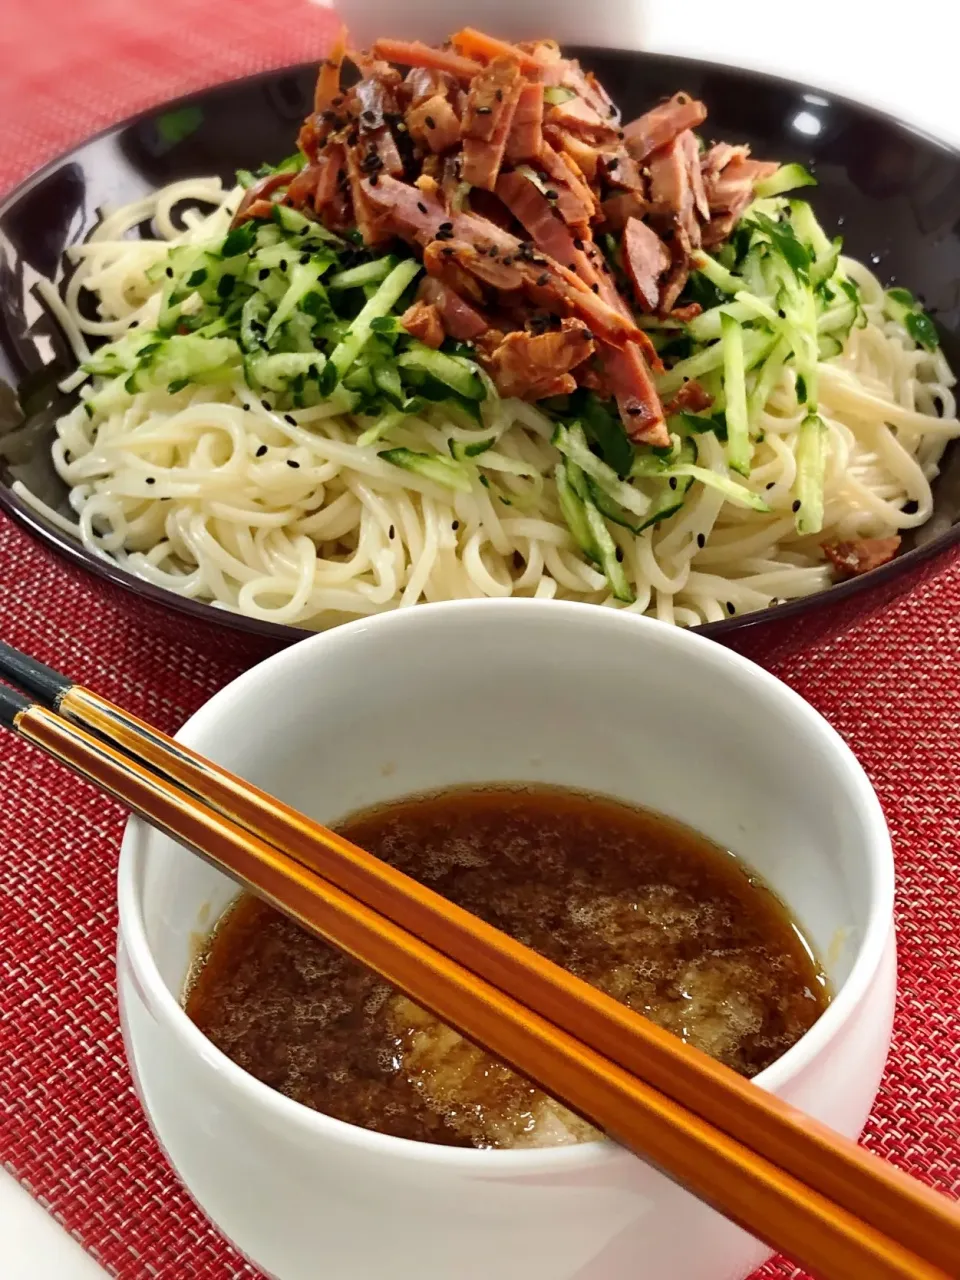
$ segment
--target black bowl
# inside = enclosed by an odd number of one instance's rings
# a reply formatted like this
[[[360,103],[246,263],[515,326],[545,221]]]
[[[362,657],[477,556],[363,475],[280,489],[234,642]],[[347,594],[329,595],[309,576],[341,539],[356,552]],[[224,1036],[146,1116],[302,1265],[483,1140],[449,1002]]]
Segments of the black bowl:
[[[65,563],[93,575],[147,620],[184,638],[256,656],[304,638],[305,630],[240,617],[152,586],[86,550],[11,491],[16,478],[52,508],[68,513],[65,488],[48,460],[54,419],[66,406],[54,383],[72,368],[71,354],[55,322],[39,307],[32,291],[37,275],[62,276],[64,250],[94,228],[101,205],[129,201],[175,179],[213,173],[230,180],[237,167],[253,167],[289,153],[300,121],[311,107],[315,68],[306,66],[261,75],[208,90],[112,128],[28,179],[0,208],[0,378],[19,388],[20,413],[14,396],[0,382],[0,509]],[[661,55],[591,50],[582,52],[628,118],[681,87],[709,105],[708,135],[751,144],[758,156],[806,163],[820,182],[811,198],[828,233],[841,229],[848,252],[872,264],[887,284],[898,282],[918,295],[937,319],[948,360],[960,369],[960,153],[868,108],[794,83],[746,71]],[[945,567],[960,549],[960,447],[951,445],[936,485],[934,518],[907,538],[897,559],[877,570],[793,603],[699,627],[701,632],[762,660],[836,634]]]

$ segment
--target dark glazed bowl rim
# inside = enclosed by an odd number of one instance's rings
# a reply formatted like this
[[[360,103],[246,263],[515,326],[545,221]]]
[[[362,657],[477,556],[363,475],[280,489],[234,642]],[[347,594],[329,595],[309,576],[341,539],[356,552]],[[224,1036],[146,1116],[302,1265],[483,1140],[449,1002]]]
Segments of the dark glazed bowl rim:
[[[265,621],[230,611],[211,602],[189,599],[140,578],[104,555],[97,555],[44,517],[42,513],[20,498],[6,482],[0,482],[0,510],[41,544],[74,565],[149,603],[208,625],[221,627],[285,646],[315,634],[316,630]],[[941,533],[866,574],[834,584],[818,592],[771,607],[690,628],[694,633],[723,640],[747,634],[774,621],[789,621],[866,594],[901,577],[960,543],[960,520]],[[577,51],[586,55],[623,57],[713,72],[750,84],[758,83],[822,97],[827,104],[845,107],[885,127],[914,136],[929,147],[960,162],[960,148],[882,110],[822,87],[765,72],[681,55],[590,46]],[[77,150],[161,113],[194,103],[220,91],[310,72],[318,64],[315,59],[216,82],[146,108],[77,141],[73,146],[30,173],[0,201],[0,219],[18,204],[36,183],[70,159]]]

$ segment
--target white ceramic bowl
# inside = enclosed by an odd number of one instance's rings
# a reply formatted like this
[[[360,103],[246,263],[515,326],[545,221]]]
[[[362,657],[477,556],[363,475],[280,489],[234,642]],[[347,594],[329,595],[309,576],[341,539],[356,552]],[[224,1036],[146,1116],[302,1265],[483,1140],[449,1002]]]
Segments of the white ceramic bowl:
[[[756,1082],[851,1137],[859,1133],[874,1098],[889,1044],[895,985],[892,857],[884,819],[868,780],[843,742],[808,705],[772,677],[725,648],[657,622],[585,605],[510,600],[421,606],[344,626],[282,652],[220,691],[182,730],[181,739],[322,821],[334,823],[359,807],[450,784],[531,779],[603,792],[675,815],[747,859],[783,897],[818,950],[838,994],[820,1021]],[[632,1280],[737,1280],[761,1262],[769,1251],[632,1156],[608,1142],[543,1151],[483,1152],[419,1144],[360,1130],[291,1102],[241,1071],[206,1040],[184,1015],[178,999],[196,944],[236,891],[230,880],[137,821],[130,822],[120,858],[119,988],[126,1047],[141,1100],[170,1161],[212,1221],[244,1252],[278,1280]]]

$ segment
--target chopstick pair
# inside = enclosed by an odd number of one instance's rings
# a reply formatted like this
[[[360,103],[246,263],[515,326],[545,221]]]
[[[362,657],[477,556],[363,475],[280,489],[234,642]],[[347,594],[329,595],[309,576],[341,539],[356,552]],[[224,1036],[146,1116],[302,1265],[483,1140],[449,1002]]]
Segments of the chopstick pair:
[[[160,829],[207,858],[318,935],[362,962],[462,1033],[481,1044],[723,1213],[820,1276],[846,1280],[929,1279],[960,1276],[960,1214],[950,1202],[828,1130],[403,874],[52,670],[0,642],[0,673],[46,705],[0,685],[0,722],[89,780]]]

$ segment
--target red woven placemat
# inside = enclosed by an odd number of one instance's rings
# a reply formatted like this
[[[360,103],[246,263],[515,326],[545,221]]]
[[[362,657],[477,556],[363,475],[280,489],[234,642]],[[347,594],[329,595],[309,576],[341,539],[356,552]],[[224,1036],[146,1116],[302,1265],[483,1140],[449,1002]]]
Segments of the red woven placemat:
[[[211,1280],[257,1275],[213,1231],[168,1170],[139,1111],[124,1060],[116,1016],[113,963],[115,939],[114,875],[123,817],[118,809],[9,737],[1,740],[0,755],[0,1160],[110,1272],[125,1279]],[[780,666],[777,672],[830,720],[857,752],[876,786],[892,829],[897,857],[900,997],[892,1058],[867,1135],[868,1145],[917,1175],[960,1196],[960,837],[960,681],[956,680],[960,619],[960,568],[923,587],[877,622]],[[71,7],[55,0],[7,0],[3,14],[7,55],[0,83],[0,190],[78,139],[111,121],[201,85],[320,55],[333,24],[329,12],[308,3],[260,0],[87,0]],[[49,560],[5,522],[0,522],[0,635],[170,731],[238,670],[209,653],[194,651],[133,625],[118,605]],[[761,1273],[768,1279],[801,1276],[791,1265],[776,1262]]]

